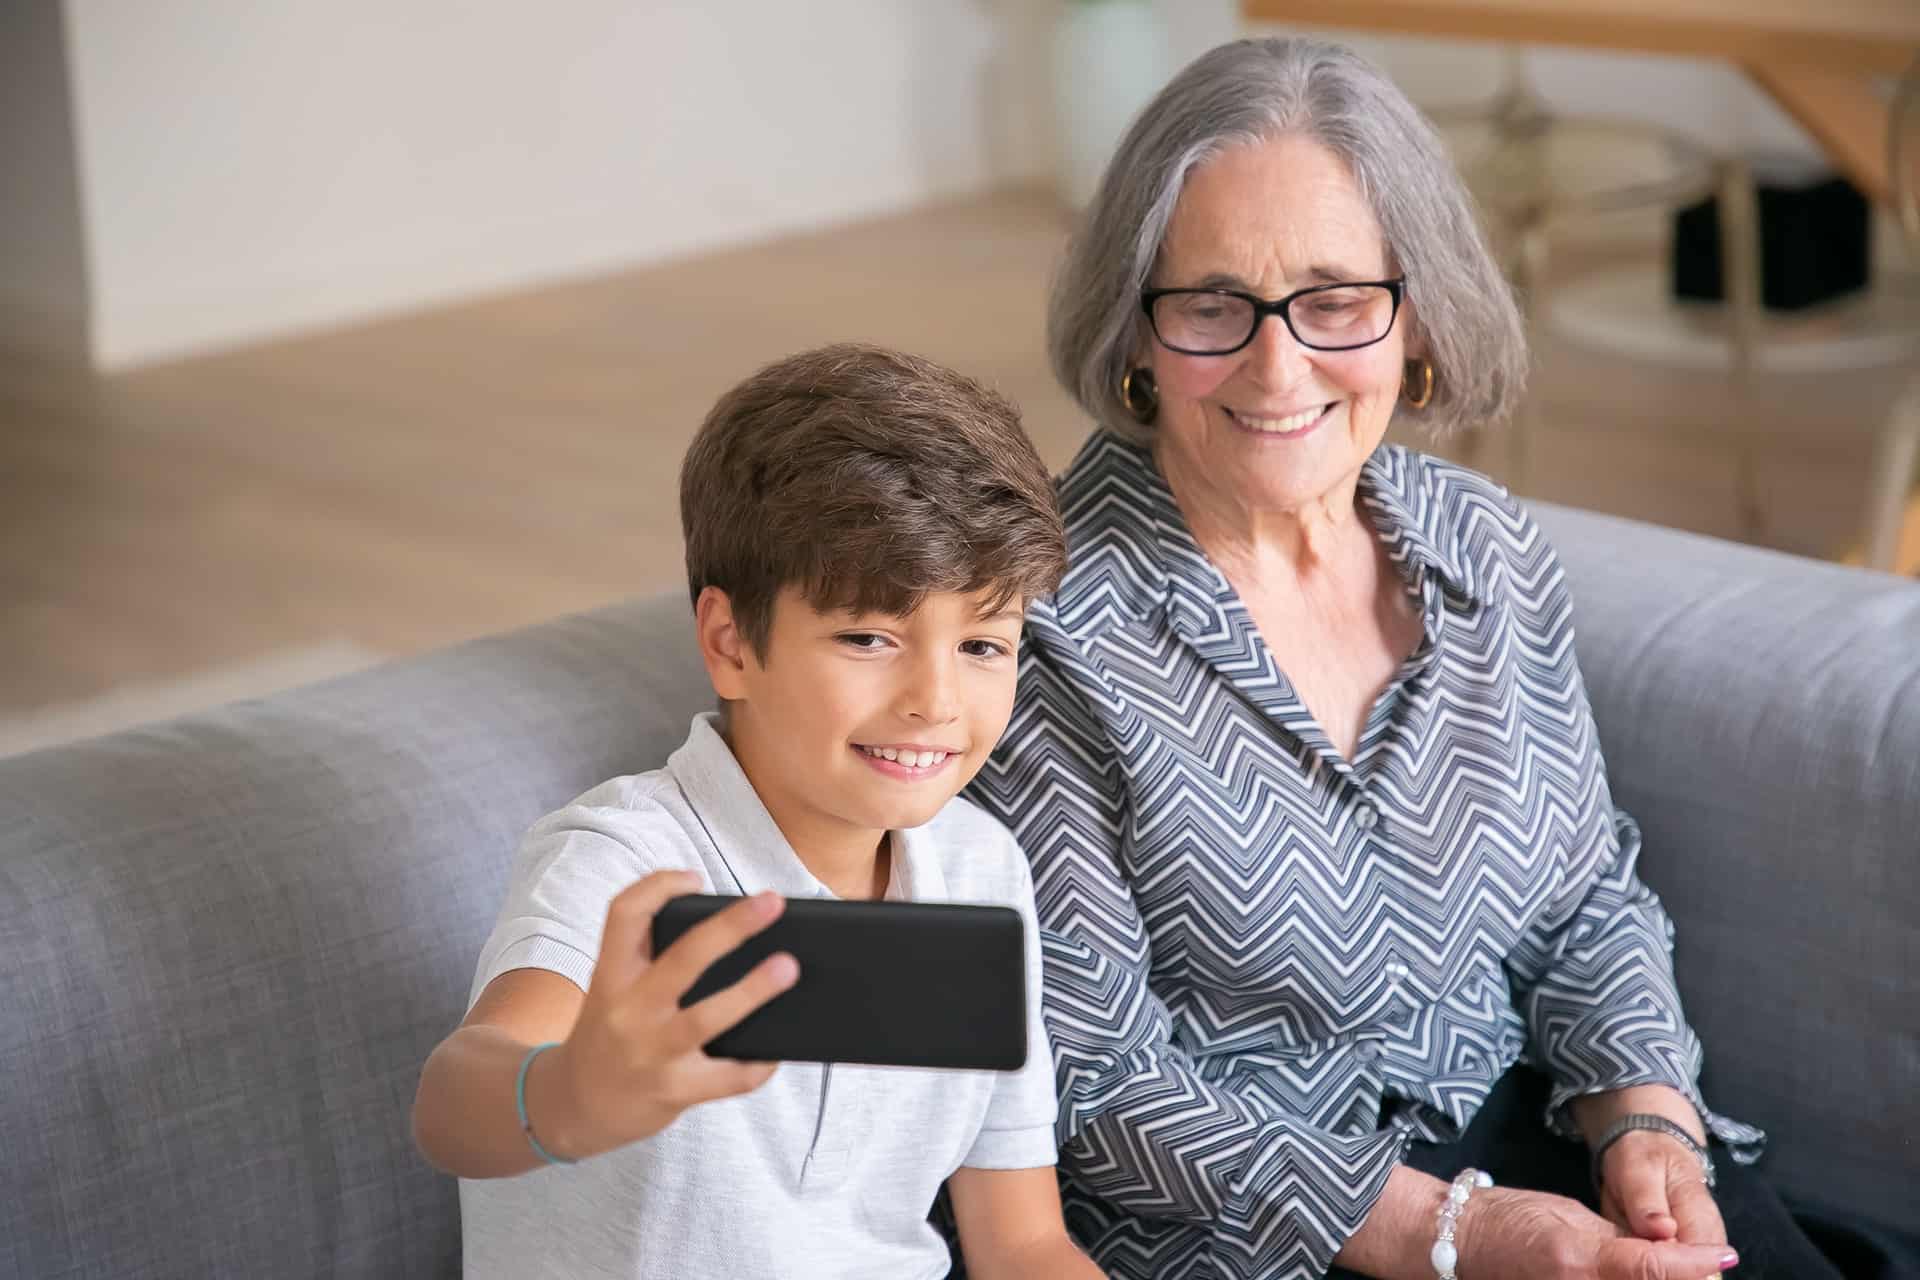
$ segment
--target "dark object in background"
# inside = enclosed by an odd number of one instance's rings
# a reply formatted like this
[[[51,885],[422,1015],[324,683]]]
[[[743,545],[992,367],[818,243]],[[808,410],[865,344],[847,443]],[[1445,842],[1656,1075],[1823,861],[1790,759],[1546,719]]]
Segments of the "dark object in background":
[[[1753,169],[1758,208],[1762,306],[1774,310],[1797,310],[1863,289],[1869,278],[1870,224],[1868,202],[1849,182],[1811,164],[1754,163]],[[1672,288],[1677,298],[1716,301],[1724,297],[1718,202],[1712,197],[1678,211],[1675,221]]]

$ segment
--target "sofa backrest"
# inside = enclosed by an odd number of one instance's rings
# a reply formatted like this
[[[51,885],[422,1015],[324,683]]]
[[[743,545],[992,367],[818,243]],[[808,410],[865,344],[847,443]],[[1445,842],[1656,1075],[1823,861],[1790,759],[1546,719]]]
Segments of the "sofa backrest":
[[[462,1016],[478,950],[493,923],[511,854],[527,825],[604,777],[658,766],[712,697],[692,648],[684,596],[624,605],[161,725],[0,761],[0,1146],[0,1277],[457,1276],[461,1267],[456,1183],[420,1159],[410,1142],[409,1110],[425,1056]]]
[[[451,1276],[460,1273],[457,1187],[414,1153],[408,1114],[424,1056],[456,1024],[520,834],[533,819],[606,777],[658,766],[712,697],[693,651],[685,597],[663,595],[200,715],[0,763],[0,1276]],[[1920,1178],[1920,818],[1920,590],[1910,584],[1590,515],[1541,509],[1573,580],[1581,653],[1618,800],[1646,831],[1642,870],[1677,919],[1682,987],[1708,1050],[1706,1086],[1717,1107],[1772,1131],[1768,1169],[1787,1187],[1899,1222]]]

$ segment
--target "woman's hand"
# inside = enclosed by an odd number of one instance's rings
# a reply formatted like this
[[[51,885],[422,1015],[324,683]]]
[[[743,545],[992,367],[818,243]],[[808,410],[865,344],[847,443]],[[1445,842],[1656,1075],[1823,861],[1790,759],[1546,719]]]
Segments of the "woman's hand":
[[[1456,1236],[1461,1270],[1475,1280],[1694,1280],[1717,1275],[1738,1261],[1734,1251],[1723,1243],[1694,1243],[1671,1237],[1658,1240],[1638,1238],[1573,1200],[1540,1192],[1494,1187],[1474,1192],[1462,1214]]]
[[[1725,1244],[1726,1228],[1703,1174],[1699,1159],[1675,1138],[1649,1129],[1623,1133],[1608,1146],[1601,1160],[1600,1207],[1605,1216],[1627,1234],[1649,1241],[1675,1240],[1689,1244]],[[1641,1085],[1587,1095],[1572,1101],[1574,1119],[1592,1144],[1620,1117],[1638,1113],[1664,1116],[1704,1147],[1705,1139],[1694,1104],[1683,1094],[1667,1085]]]
[[[1602,1161],[1601,1208],[1606,1217],[1628,1234],[1650,1241],[1675,1239],[1688,1244],[1723,1244],[1726,1240],[1725,1226],[1711,1192],[1706,1185],[1699,1160],[1679,1142],[1657,1131],[1635,1131],[1616,1139],[1607,1149]]]

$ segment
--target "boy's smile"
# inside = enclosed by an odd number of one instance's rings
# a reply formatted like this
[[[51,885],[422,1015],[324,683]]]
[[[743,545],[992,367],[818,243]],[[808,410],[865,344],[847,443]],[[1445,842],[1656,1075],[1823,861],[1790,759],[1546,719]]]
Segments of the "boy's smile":
[[[983,617],[993,593],[932,592],[907,616],[816,610],[791,586],[777,596],[763,653],[756,654],[739,636],[726,595],[710,587],[698,604],[702,645],[717,693],[729,703],[726,736],[733,753],[781,831],[814,876],[845,897],[884,892],[886,879],[880,856],[886,831],[925,824],[972,779],[996,744],[1012,713],[1022,612],[1017,599]]]
[[[919,744],[876,746],[856,744],[855,750],[870,764],[884,775],[910,781],[915,781],[931,777],[962,752],[957,749]]]

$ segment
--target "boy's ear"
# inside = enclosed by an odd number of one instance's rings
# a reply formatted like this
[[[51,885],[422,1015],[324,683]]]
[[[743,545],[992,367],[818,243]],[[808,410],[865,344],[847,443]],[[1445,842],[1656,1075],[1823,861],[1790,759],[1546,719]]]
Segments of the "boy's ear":
[[[696,633],[703,660],[717,697],[730,701],[742,699],[746,696],[745,672],[750,656],[746,643],[736,623],[730,599],[724,591],[714,586],[706,586],[695,602]]]

